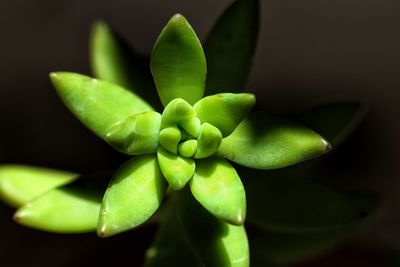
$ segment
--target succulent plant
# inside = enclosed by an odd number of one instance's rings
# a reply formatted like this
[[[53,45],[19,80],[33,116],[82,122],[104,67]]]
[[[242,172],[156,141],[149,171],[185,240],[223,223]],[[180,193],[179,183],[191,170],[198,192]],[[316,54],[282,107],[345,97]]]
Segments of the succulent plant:
[[[240,92],[245,86],[257,40],[259,4],[257,0],[238,0],[221,16],[202,47],[193,29],[182,15],[174,15],[162,31],[155,44],[150,60],[150,73],[147,59],[134,52],[103,22],[97,22],[93,28],[91,43],[92,67],[96,78],[69,72],[54,72],[49,76],[63,102],[83,124],[117,150],[132,157],[112,174],[77,175],[73,173],[19,165],[0,165],[0,195],[3,200],[18,209],[14,217],[17,222],[29,227],[57,233],[78,233],[96,231],[100,237],[108,237],[137,227],[149,221],[161,206],[161,210],[154,219],[161,224],[153,245],[146,255],[145,266],[249,266],[250,252],[244,223],[248,204],[248,221],[259,233],[254,240],[254,261],[261,266],[284,264],[328,248],[338,242],[365,217],[364,210],[370,207],[369,201],[362,197],[338,193],[307,179],[293,178],[291,172],[275,173],[266,170],[282,168],[325,154],[331,149],[331,144],[313,130],[319,130],[335,146],[350,133],[353,126],[357,125],[362,109],[359,105],[350,103],[326,105],[319,109],[301,116],[302,121],[314,129],[259,111],[252,111],[255,101],[254,94]]]

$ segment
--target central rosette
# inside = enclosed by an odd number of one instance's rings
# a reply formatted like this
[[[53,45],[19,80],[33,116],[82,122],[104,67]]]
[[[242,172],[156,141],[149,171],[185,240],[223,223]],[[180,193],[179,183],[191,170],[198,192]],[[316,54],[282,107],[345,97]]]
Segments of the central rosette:
[[[161,126],[159,136],[159,146],[171,153],[177,155],[187,158],[194,158],[198,159],[208,157],[212,155],[217,151],[222,139],[222,135],[219,129],[212,125],[206,122],[201,122],[192,106],[182,99],[178,98],[171,101],[166,107],[161,118]]]

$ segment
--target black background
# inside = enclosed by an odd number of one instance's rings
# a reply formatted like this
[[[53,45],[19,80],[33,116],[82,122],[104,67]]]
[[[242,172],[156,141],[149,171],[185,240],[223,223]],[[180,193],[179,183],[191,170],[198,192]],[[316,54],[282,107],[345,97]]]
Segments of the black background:
[[[336,151],[329,163],[330,171],[325,173],[327,179],[336,179],[341,186],[380,192],[385,201],[378,222],[360,236],[364,243],[379,247],[400,248],[400,184],[399,179],[400,167],[398,154],[400,150],[399,132],[400,98],[400,2],[395,0],[321,0],[315,1],[263,0],[262,6],[260,39],[249,83],[246,89],[256,93],[259,106],[277,113],[294,112],[322,102],[341,100],[358,100],[368,104],[370,111],[365,121],[343,148]],[[101,18],[110,23],[142,53],[149,53],[159,32],[171,16],[178,12],[185,15],[202,40],[217,17],[231,1],[220,0],[186,1],[134,1],[22,0],[0,1],[0,163],[23,163],[54,167],[79,172],[88,172],[116,167],[125,158],[111,149],[82,126],[64,107],[49,83],[48,75],[49,71],[66,70],[89,74],[88,51],[88,35],[92,21]],[[96,258],[100,263],[136,262],[143,252],[140,247],[150,242],[147,231],[138,231],[107,240],[98,240],[95,235],[65,236],[45,234],[18,226],[11,221],[12,210],[1,204],[0,209],[0,266],[23,266],[27,264],[45,266],[87,266]]]

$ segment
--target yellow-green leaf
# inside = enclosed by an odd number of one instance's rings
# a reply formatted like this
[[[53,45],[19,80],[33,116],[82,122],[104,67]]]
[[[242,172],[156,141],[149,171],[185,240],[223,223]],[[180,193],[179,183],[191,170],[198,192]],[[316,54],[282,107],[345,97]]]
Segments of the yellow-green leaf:
[[[90,176],[82,176],[73,183],[50,191],[41,195],[33,200],[23,205],[14,215],[14,220],[22,225],[40,230],[58,233],[81,233],[95,231],[97,224],[100,208],[102,196],[105,190],[109,177],[108,173]]]
[[[206,122],[218,128],[221,132],[223,137],[225,137],[232,133],[233,131],[254,106],[256,100],[254,95],[245,93],[240,94],[224,93],[208,96],[198,101],[193,107],[202,123]]]
[[[38,196],[54,188],[64,185],[73,181],[77,176],[77,174],[69,172],[52,169],[22,165],[0,165],[0,199],[13,207],[17,208]]]
[[[129,230],[142,224],[154,214],[160,205],[166,191],[167,185],[159,169],[155,155],[141,155],[133,158],[120,167],[115,174],[107,189],[102,202],[97,231],[99,236],[104,237],[112,236],[121,232]]]
[[[331,147],[329,143],[322,137],[310,129],[306,127],[290,122],[276,118],[264,113],[251,113],[247,118],[242,121],[232,134],[223,139],[218,152],[227,159],[244,166],[257,169],[272,169],[286,167],[321,155],[329,151]]]
[[[78,119],[87,127],[100,137],[104,139],[109,127],[125,119],[130,116],[140,113],[153,110],[152,107],[139,97],[130,91],[115,84],[100,80],[91,78],[87,76],[74,73],[64,72],[55,72],[50,75],[52,82],[63,102]]]
[[[197,160],[195,173],[189,184],[193,195],[199,202],[202,206],[215,216],[222,220],[236,225],[240,225],[244,223],[246,211],[246,200],[244,187],[235,169],[225,160],[221,158],[210,158],[202,160]]]
[[[206,79],[206,61],[202,47],[200,42],[194,31],[185,18],[182,15],[178,14],[172,17],[159,36],[153,49],[151,60],[151,70],[161,102],[165,106],[172,100],[176,98],[182,98],[192,105],[203,97]]]

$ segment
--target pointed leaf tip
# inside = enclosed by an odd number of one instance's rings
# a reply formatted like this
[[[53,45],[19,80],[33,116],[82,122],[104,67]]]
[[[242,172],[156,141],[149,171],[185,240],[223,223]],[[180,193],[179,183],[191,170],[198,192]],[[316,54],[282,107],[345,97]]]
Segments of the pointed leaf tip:
[[[153,49],[151,59],[151,70],[158,93],[162,103],[165,106],[172,100],[179,97],[185,99],[189,104],[193,104],[203,96],[206,78],[206,59],[200,42],[195,32],[185,18],[182,15],[178,14],[172,17],[160,34]]]

